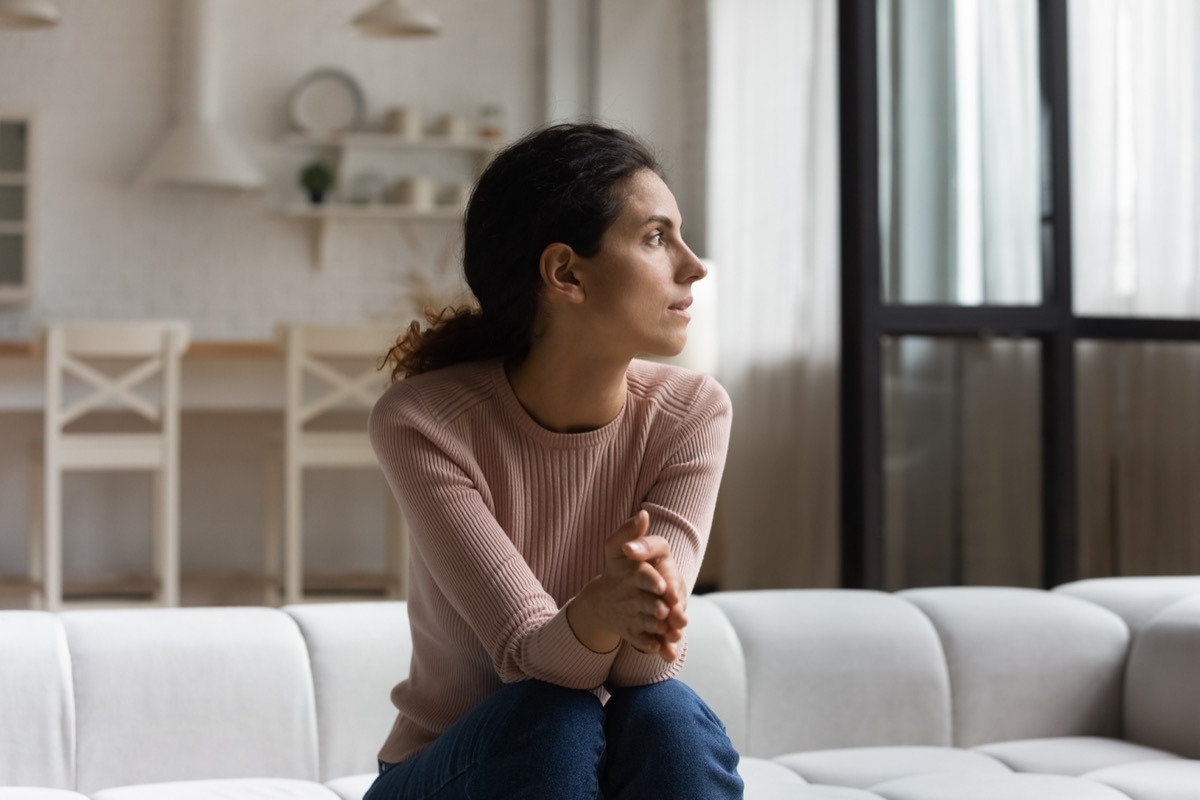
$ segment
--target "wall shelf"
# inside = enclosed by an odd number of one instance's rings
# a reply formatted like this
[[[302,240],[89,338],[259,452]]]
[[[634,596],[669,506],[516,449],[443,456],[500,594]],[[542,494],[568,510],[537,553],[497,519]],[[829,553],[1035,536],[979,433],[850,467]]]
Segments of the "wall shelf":
[[[316,136],[299,133],[290,133],[285,136],[284,143],[292,146],[348,149],[353,148],[372,149],[464,151],[478,153],[491,153],[503,146],[502,141],[477,137],[462,137],[428,136],[416,138],[386,133],[361,132],[340,134],[328,136]]]
[[[333,223],[389,221],[415,225],[462,220],[464,210],[459,203],[419,206],[409,203],[383,201],[389,196],[384,190],[369,201],[353,196],[356,178],[368,173],[385,184],[407,178],[433,181],[460,187],[459,194],[472,183],[487,162],[506,143],[501,140],[477,136],[457,137],[428,135],[417,138],[382,132],[353,132],[322,136],[293,132],[283,136],[284,146],[315,151],[332,151],[332,165],[337,176],[337,186],[329,199],[319,205],[302,200],[289,203],[277,212],[284,217],[313,224],[313,259],[318,268],[328,261],[328,226]],[[454,197],[453,191],[443,197],[435,192],[434,200]],[[392,198],[407,196],[392,194]]]
[[[326,221],[335,220],[446,220],[457,221],[462,219],[462,209],[455,207],[420,209],[409,205],[385,203],[364,204],[346,203],[327,203],[318,205],[310,204],[289,206],[281,212],[286,216],[298,219]]]

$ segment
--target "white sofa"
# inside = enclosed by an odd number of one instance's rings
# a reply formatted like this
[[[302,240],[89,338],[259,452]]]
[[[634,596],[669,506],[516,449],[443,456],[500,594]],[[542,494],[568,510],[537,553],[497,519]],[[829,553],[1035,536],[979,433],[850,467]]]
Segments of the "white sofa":
[[[692,599],[689,656],[682,675],[720,714],[740,752],[750,800],[1198,800],[1200,784],[1200,578],[1082,581],[1050,592],[993,588],[933,588],[891,594],[848,590],[792,590],[718,593]],[[393,720],[387,691],[404,674],[409,658],[408,624],[403,603],[304,604],[282,609],[250,608],[42,612],[0,611],[0,800],[202,800],[360,798],[374,776],[374,753]]]

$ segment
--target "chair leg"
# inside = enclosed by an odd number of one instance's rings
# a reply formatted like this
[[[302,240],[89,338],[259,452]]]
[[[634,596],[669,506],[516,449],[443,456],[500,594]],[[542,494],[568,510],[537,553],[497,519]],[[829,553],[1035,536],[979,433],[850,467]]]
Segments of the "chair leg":
[[[29,591],[29,607],[33,609],[43,608],[45,579],[44,520],[42,497],[44,490],[43,466],[39,455],[30,458],[27,480],[28,548],[28,573],[31,584]]]
[[[42,520],[42,551],[41,556],[43,577],[42,584],[42,606],[46,611],[56,612],[61,610],[63,599],[62,576],[62,473],[51,465],[48,458],[43,465]]]
[[[179,483],[177,470],[169,462],[159,473],[161,484],[159,488],[161,498],[160,518],[158,526],[161,546],[160,561],[162,596],[163,605],[177,608],[180,604],[180,548],[179,511]]]
[[[281,495],[280,491],[281,473],[281,454],[277,447],[269,444],[265,464],[264,477],[265,481],[263,523],[263,572],[264,576],[263,601],[265,605],[274,606],[281,604],[283,594],[281,582],[280,557],[282,530],[280,516]]]
[[[295,460],[285,458],[285,516],[284,527],[284,602],[292,604],[301,602],[304,594],[303,585],[302,470]]]

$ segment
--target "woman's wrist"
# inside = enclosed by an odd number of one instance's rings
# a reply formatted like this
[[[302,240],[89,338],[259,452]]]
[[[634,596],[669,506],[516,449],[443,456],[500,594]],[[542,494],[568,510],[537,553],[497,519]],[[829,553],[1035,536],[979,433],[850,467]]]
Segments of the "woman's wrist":
[[[598,653],[608,653],[614,651],[620,644],[620,636],[606,626],[601,618],[593,587],[595,583],[589,583],[567,604],[566,615],[568,623],[577,640],[591,651]]]

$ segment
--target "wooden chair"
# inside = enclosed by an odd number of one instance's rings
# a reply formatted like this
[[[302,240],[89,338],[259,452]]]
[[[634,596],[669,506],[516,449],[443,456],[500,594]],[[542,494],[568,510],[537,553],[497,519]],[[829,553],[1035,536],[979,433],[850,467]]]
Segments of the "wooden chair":
[[[153,604],[171,606],[179,605],[179,446],[180,360],[190,341],[187,326],[182,320],[51,324],[44,330],[45,396],[44,436],[41,454],[41,502],[32,507],[30,533],[30,572],[33,582],[31,604],[55,611],[63,607],[63,476],[65,472],[148,471],[154,473],[153,580],[148,589]],[[152,432],[93,431],[90,424],[86,433],[69,430],[73,423],[101,411],[133,412],[152,423]],[[119,369],[105,368],[105,364],[118,363]]]
[[[394,329],[386,326],[290,326],[284,328],[286,391],[283,454],[284,519],[283,532],[283,602],[292,604],[304,601],[316,589],[342,593],[382,595],[402,599],[407,565],[407,534],[397,506],[388,491],[385,503],[385,563],[377,575],[327,576],[316,585],[304,565],[304,527],[303,510],[304,472],[309,469],[354,469],[381,473],[364,424],[351,429],[313,430],[310,423],[329,412],[348,411],[368,412],[388,384],[388,374],[378,369],[380,359],[395,339]],[[269,522],[266,558],[269,573],[278,570],[278,535],[271,535]]]

